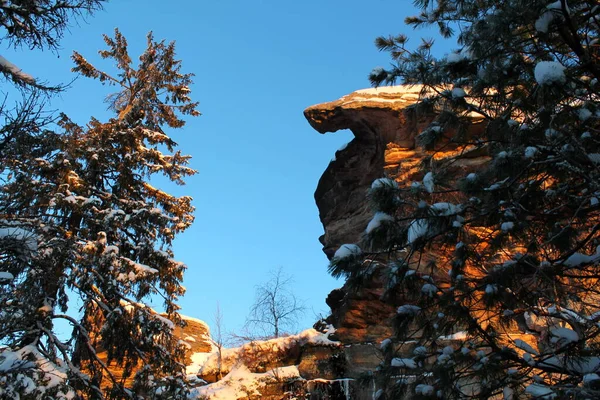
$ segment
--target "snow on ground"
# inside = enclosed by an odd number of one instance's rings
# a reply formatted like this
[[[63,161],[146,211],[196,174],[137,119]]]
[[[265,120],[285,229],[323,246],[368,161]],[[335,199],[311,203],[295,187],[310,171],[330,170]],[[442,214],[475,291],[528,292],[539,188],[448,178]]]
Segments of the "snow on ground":
[[[259,396],[261,395],[260,389],[270,382],[276,382],[282,379],[300,379],[300,375],[296,366],[290,366],[278,368],[264,373],[252,373],[245,365],[241,364],[235,366],[224,378],[217,382],[196,388],[192,390],[188,398],[191,399],[197,399],[205,397],[216,400],[229,400],[249,397],[250,395]]]
[[[221,358],[221,370],[229,373],[217,382],[196,388],[192,392],[189,399],[194,399],[206,396],[212,399],[229,399],[244,398],[244,394],[260,395],[260,389],[267,383],[276,380],[297,378],[301,379],[297,367],[293,365],[273,369],[264,373],[252,373],[244,363],[244,359],[251,359],[256,357],[258,352],[270,353],[276,355],[298,345],[312,344],[330,346],[340,346],[339,342],[328,340],[328,334],[333,333],[334,329],[331,325],[324,334],[311,328],[294,335],[267,340],[250,342],[236,348],[222,349]],[[192,356],[192,360],[196,369],[193,373],[201,369],[201,373],[207,375],[214,374],[219,369],[219,357],[216,351],[212,353],[197,353]],[[188,366],[188,373],[193,370]]]
[[[197,374],[204,365],[209,358],[216,353],[212,352],[198,352],[194,353],[190,356],[191,360],[191,364],[186,366],[186,375],[193,375]]]
[[[271,352],[273,353],[282,352],[296,345],[312,344],[330,346],[337,346],[340,342],[331,341],[326,337],[334,331],[332,326],[326,333],[322,333],[312,328],[308,329],[297,334],[268,340],[259,340],[243,344],[241,347],[222,349],[221,360],[222,368],[225,369],[233,368],[238,363],[243,361],[243,357],[250,357],[258,352]],[[217,352],[213,352],[209,358],[204,363],[202,367],[202,374],[211,371],[217,371],[219,359]]]

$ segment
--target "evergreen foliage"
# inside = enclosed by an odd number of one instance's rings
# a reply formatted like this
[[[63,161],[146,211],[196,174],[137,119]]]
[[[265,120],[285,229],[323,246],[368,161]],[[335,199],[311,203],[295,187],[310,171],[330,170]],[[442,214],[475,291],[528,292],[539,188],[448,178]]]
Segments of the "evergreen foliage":
[[[173,336],[174,325],[184,325],[177,313],[177,300],[185,291],[181,283],[186,265],[173,259],[172,240],[193,222],[191,197],[175,197],[151,185],[150,178],[160,173],[169,181],[179,184],[196,172],[188,167],[189,156],[181,154],[165,129],[184,127],[183,116],[198,116],[197,104],[189,98],[192,74],[181,73],[181,64],[175,57],[175,43],[157,42],[149,33],[146,49],[135,64],[129,55],[125,38],[116,29],[114,37],[104,36],[107,48],[99,54],[115,64],[116,74],[109,74],[92,65],[80,54],[74,52],[75,72],[115,87],[117,92],[108,99],[115,116],[103,123],[93,117],[87,125],[80,126],[62,114],[57,126],[39,124],[40,111],[26,113],[26,118],[34,120],[35,129],[21,129],[19,134],[3,142],[2,167],[5,172],[0,198],[3,219],[0,294],[0,338],[5,346],[0,353],[0,396],[20,398],[72,398],[77,395],[92,398],[185,398],[186,388],[183,348]],[[65,320],[74,328],[72,337],[65,342],[54,330],[56,320]],[[163,299],[164,314],[159,314],[143,303],[150,296]],[[79,299],[81,319],[73,316],[73,298]],[[107,368],[109,364],[123,370],[122,377]]]
[[[413,398],[578,398],[600,398],[600,169],[600,71],[599,54],[600,6],[593,0],[477,0],[421,0],[414,2],[423,12],[405,21],[411,26],[436,25],[443,36],[457,38],[459,49],[439,59],[432,55],[432,42],[424,41],[415,51],[408,50],[406,35],[376,39],[379,49],[390,52],[394,64],[389,69],[375,68],[369,77],[373,84],[423,84],[422,99],[411,112],[432,115],[432,124],[417,137],[417,144],[432,155],[422,165],[423,180],[407,187],[374,184],[370,194],[374,210],[392,216],[366,234],[359,252],[334,257],[329,270],[359,284],[364,274],[371,273],[373,264],[381,265],[387,290],[382,299],[398,307],[395,336],[383,346],[385,360],[375,377],[383,388],[378,399]],[[489,157],[485,164],[469,169],[467,159],[475,153]]]

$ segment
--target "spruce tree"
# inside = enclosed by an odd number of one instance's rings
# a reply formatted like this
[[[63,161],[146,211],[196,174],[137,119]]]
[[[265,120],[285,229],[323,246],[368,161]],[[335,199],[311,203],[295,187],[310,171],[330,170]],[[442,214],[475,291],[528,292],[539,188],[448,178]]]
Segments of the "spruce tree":
[[[185,290],[181,284],[185,265],[173,258],[172,240],[193,222],[191,198],[174,196],[150,184],[151,176],[161,174],[169,181],[179,184],[196,172],[187,166],[189,158],[177,149],[167,130],[184,126],[183,116],[198,116],[197,104],[189,98],[192,74],[181,73],[181,63],[175,57],[175,43],[157,42],[149,33],[146,49],[135,64],[129,55],[125,38],[116,29],[114,37],[105,36],[107,49],[100,52],[101,57],[115,62],[116,74],[111,75],[93,66],[80,54],[74,52],[75,72],[115,87],[117,92],[108,99],[115,116],[104,122],[92,118],[86,126],[80,126],[63,115],[56,130],[33,138],[29,137],[31,153],[10,160],[11,178],[4,184],[1,201],[5,214],[21,221],[32,221],[29,229],[32,245],[28,252],[17,249],[12,258],[20,262],[13,265],[2,293],[3,311],[0,320],[3,341],[8,345],[0,355],[0,389],[3,393],[40,398],[79,395],[92,398],[184,398],[186,393],[182,346],[173,338],[173,326],[182,324],[176,302]],[[75,328],[72,337],[65,342],[54,330],[54,321],[64,319]],[[163,299],[164,314],[159,314],[144,303],[150,296]],[[71,296],[78,298],[82,315],[73,314]],[[115,366],[123,370],[123,376],[113,374]],[[105,350],[105,358],[98,357],[97,349]]]
[[[433,56],[432,41],[424,41],[415,51],[408,48],[406,35],[377,38],[376,45],[392,55],[392,68],[375,68],[369,77],[374,85],[398,83],[423,85],[421,100],[409,110],[432,121],[416,138],[416,144],[430,154],[422,163],[420,178],[405,187],[386,177],[375,181],[369,193],[375,216],[361,243],[342,246],[332,260],[330,271],[358,286],[377,264],[385,277],[387,291],[382,298],[397,307],[395,335],[383,343],[384,363],[374,376],[381,388],[378,399],[409,398],[575,398],[588,399],[600,397],[600,291],[599,287],[600,265],[600,157],[599,50],[600,8],[595,0],[503,0],[419,0],[420,15],[406,19],[408,26],[436,25],[444,38],[456,37],[458,49],[442,57]],[[465,167],[473,154],[488,156],[488,161],[476,169]]]

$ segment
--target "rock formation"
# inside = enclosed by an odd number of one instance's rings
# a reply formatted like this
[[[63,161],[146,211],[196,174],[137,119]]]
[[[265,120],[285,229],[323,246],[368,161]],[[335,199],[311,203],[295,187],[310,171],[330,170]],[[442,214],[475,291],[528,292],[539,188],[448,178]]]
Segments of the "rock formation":
[[[226,377],[198,392],[212,398],[224,398],[216,394],[234,385],[245,388],[244,398],[273,400],[296,398],[343,400],[350,399],[372,399],[376,391],[372,380],[367,379],[382,361],[381,342],[393,334],[393,321],[397,307],[381,300],[384,290],[381,266],[374,269],[369,281],[357,290],[346,285],[331,292],[326,301],[331,309],[331,316],[314,326],[324,332],[319,337],[313,329],[296,336],[272,341],[250,343],[222,354],[221,373]],[[366,196],[373,180],[387,176],[400,182],[421,181],[420,162],[440,159],[452,151],[452,143],[443,143],[444,149],[421,150],[415,146],[416,136],[431,123],[435,114],[421,114],[411,107],[421,95],[422,86],[400,87],[359,90],[335,101],[309,107],[304,113],[309,123],[320,133],[349,129],[355,137],[345,148],[339,150],[319,181],[315,196],[325,233],[320,239],[325,253],[330,259],[341,244],[359,242],[372,214]],[[471,157],[454,166],[458,175],[462,176],[490,159],[484,154],[474,152]],[[215,359],[215,354],[209,358],[200,372],[199,377],[209,382],[216,381]],[[411,345],[406,344],[406,353],[412,352]],[[307,332],[309,336],[320,340],[306,340]],[[401,292],[396,300],[402,301]],[[481,129],[474,124],[473,129]]]
[[[401,182],[419,179],[418,165],[429,157],[442,157],[451,150],[447,142],[440,145],[445,147],[443,154],[435,149],[424,151],[415,147],[416,136],[433,120],[434,113],[420,113],[411,108],[422,94],[423,86],[417,85],[385,87],[359,90],[334,101],[311,106],[303,112],[312,127],[322,134],[348,129],[354,134],[354,139],[344,148],[339,150],[319,181],[315,194],[315,198],[325,233],[320,239],[325,253],[330,259],[341,244],[358,242],[360,237],[372,215],[366,200],[366,194],[373,180],[387,175]],[[471,160],[463,163],[460,168],[473,168],[482,163],[487,162],[488,158],[478,153],[473,153]],[[475,122],[473,129],[481,129]]]
[[[193,366],[196,359],[209,354],[213,351],[212,341],[208,325],[204,322],[198,319],[181,315],[186,324],[184,328],[176,326],[173,333],[176,339],[185,345],[185,360],[181,360],[188,366]],[[96,354],[99,360],[105,364],[110,372],[117,381],[122,381],[125,367],[118,364],[114,361],[108,362],[108,352],[102,346],[99,331],[101,326],[105,323],[101,313],[97,312],[88,312],[88,318],[90,325],[96,328],[90,333],[93,345],[95,343]],[[124,380],[126,388],[133,385],[133,381],[137,368],[134,367],[133,372]],[[102,385],[109,385],[110,381],[105,373]],[[85,353],[81,353],[83,365],[85,369]],[[159,314],[153,311],[158,316]]]

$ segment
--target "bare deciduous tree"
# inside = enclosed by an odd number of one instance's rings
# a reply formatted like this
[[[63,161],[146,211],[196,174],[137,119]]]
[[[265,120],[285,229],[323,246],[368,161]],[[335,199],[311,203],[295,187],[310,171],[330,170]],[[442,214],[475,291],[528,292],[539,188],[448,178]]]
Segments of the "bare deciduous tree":
[[[270,279],[266,282],[256,287],[255,301],[251,307],[249,316],[246,321],[245,328],[250,332],[254,338],[259,337],[278,337],[287,331],[294,329],[300,316],[305,312],[306,308],[301,300],[296,297],[291,288],[293,280],[292,277],[284,273],[281,267],[270,272]]]
[[[217,348],[218,361],[216,378],[219,380],[222,378],[222,352],[225,342],[225,338],[223,332],[223,315],[219,303],[217,302],[216,310],[213,316],[214,324],[214,328],[213,332],[211,336],[212,344]]]

